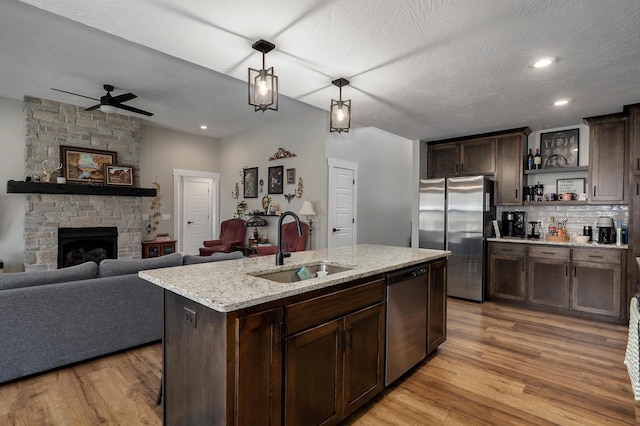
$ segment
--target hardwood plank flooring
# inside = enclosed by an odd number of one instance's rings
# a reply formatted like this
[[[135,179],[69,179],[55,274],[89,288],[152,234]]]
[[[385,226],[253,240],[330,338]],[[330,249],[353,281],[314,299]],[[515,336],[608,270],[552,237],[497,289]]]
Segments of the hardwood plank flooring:
[[[448,306],[448,339],[434,354],[348,419],[343,424],[360,426],[391,425],[629,425],[640,424],[640,403],[635,402],[624,362],[628,327],[554,315],[488,302],[482,304],[450,299]],[[10,383],[0,385],[0,425],[161,425],[162,409],[154,404],[161,376],[161,344],[153,344]]]

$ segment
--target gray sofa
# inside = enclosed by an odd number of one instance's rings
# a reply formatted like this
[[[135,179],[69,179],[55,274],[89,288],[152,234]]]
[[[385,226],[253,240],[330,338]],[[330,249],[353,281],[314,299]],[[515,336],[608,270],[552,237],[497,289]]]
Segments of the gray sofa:
[[[241,251],[207,257],[193,256],[177,253],[155,258],[135,260],[106,259],[98,264],[90,262],[71,267],[52,271],[0,274],[0,383],[162,339],[163,319],[163,306],[162,289],[138,277],[138,271],[143,270],[233,259],[243,257]]]

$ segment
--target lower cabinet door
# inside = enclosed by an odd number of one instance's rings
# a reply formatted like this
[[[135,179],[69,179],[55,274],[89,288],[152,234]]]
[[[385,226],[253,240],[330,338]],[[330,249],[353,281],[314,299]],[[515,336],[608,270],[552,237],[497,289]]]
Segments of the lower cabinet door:
[[[525,300],[525,285],[526,281],[525,270],[525,256],[492,255],[490,257],[490,268],[489,289],[490,297],[497,298],[507,299],[524,302]]]
[[[383,345],[385,317],[385,305],[382,303],[349,315],[344,318],[344,374],[343,417],[348,416],[382,390],[384,385],[383,381],[384,363]]]
[[[569,308],[570,290],[570,261],[561,260],[529,257],[527,269],[528,273],[528,286],[527,303],[563,308]]]
[[[340,385],[342,381],[342,320],[334,320],[293,335],[287,338],[285,342],[285,414],[284,425],[324,425],[337,424],[341,414],[342,389]]]
[[[235,408],[236,418],[235,425],[270,425],[281,424],[282,414],[282,365],[281,336],[283,317],[283,307],[241,317],[236,320],[236,366],[235,370],[237,387],[236,391]]]
[[[433,352],[441,344],[446,340],[447,304],[447,261],[436,262],[430,265],[429,285],[427,303],[427,354]]]
[[[596,314],[604,315],[618,318],[621,314],[621,269],[620,265],[614,265],[598,263],[580,262],[573,261],[573,278],[571,296],[571,309],[574,310]]]

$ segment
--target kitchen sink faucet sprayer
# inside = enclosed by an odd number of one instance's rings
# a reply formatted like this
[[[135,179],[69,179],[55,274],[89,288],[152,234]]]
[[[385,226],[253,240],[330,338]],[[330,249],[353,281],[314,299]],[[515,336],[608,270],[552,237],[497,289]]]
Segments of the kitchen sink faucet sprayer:
[[[283,254],[282,249],[282,222],[285,216],[289,215],[293,217],[296,223],[297,227],[298,235],[301,236],[303,235],[302,227],[301,226],[299,217],[295,213],[291,211],[285,211],[280,217],[278,223],[278,240],[276,256],[275,265],[284,265],[284,257],[288,257],[291,255],[290,252]]]

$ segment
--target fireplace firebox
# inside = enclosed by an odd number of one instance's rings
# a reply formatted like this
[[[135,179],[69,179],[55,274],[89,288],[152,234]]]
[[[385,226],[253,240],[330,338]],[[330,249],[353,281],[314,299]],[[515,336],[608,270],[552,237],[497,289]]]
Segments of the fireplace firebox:
[[[63,268],[80,264],[86,262],[93,261],[97,263],[105,259],[116,259],[118,252],[118,245],[117,243],[118,231],[117,227],[82,227],[78,228],[58,228],[58,268]]]

